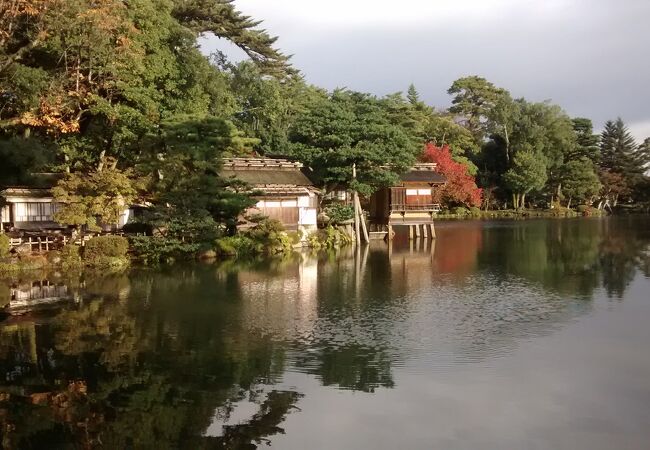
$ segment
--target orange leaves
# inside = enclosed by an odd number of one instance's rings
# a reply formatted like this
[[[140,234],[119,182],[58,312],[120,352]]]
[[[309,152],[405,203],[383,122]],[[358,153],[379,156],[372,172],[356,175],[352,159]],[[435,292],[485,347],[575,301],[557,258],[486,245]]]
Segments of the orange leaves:
[[[438,147],[431,143],[427,143],[422,156],[422,160],[428,162],[434,162],[438,164],[438,170],[447,178],[447,182],[439,193],[442,197],[442,200],[450,203],[463,204],[467,206],[480,206],[481,202],[482,193],[481,189],[477,187],[474,177],[469,174],[467,166],[454,160],[448,145]]]
[[[66,106],[62,96],[58,96],[53,99],[42,99],[38,111],[34,112],[26,112],[21,117],[21,124],[33,127],[41,128],[45,129],[47,133],[55,135],[73,133],[79,131],[79,119],[78,114],[72,114]]]

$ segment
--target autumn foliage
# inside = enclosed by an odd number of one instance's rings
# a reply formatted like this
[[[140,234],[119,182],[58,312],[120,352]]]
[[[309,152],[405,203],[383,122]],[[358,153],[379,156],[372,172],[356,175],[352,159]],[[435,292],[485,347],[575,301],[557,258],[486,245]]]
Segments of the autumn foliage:
[[[477,187],[475,180],[468,172],[467,166],[454,160],[448,145],[444,145],[440,147],[428,142],[425,146],[421,159],[424,162],[430,162],[437,163],[438,171],[447,178],[447,183],[436,192],[440,201],[449,204],[464,205],[468,207],[474,206],[478,207],[481,203],[482,190]]]

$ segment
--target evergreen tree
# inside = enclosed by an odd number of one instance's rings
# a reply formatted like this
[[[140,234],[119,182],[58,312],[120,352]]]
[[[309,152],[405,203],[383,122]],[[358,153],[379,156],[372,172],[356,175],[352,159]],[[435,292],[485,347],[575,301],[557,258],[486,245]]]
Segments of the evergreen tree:
[[[593,133],[593,125],[591,120],[587,118],[572,118],[574,132],[576,135],[576,148],[568,155],[568,159],[578,159],[582,157],[586,157],[594,163],[598,163],[600,158],[600,136]]]
[[[412,106],[416,106],[420,104],[421,103],[420,99],[419,94],[414,84],[411,83],[408,88],[407,95],[407,99]]]
[[[642,144],[640,144],[636,152],[637,165],[642,168],[647,173],[650,168],[650,136],[644,140]]]
[[[365,195],[369,195],[379,187],[389,185],[397,181],[396,174],[409,168],[415,161],[421,147],[414,141],[413,136],[407,128],[394,122],[383,101],[371,95],[355,92],[336,90],[328,98],[318,99],[308,112],[299,117],[289,131],[289,150],[292,155],[313,169],[315,178],[327,189],[338,187],[355,189]],[[357,168],[357,181],[352,180],[352,167],[355,163]]]
[[[482,143],[485,138],[488,134],[488,118],[495,106],[506,91],[496,86],[484,78],[476,76],[468,76],[454,81],[452,85],[448,90],[448,94],[453,95],[452,105],[449,109],[450,112],[464,117],[466,126],[473,136],[478,144]]]
[[[595,172],[593,163],[586,156],[579,159],[570,161],[563,166],[562,171],[562,183],[561,191],[567,199],[568,197],[567,207],[569,209],[573,200],[582,201],[588,201],[592,198],[597,195],[601,188],[601,184],[598,177]]]
[[[512,167],[505,173],[503,178],[507,187],[511,190],[513,197],[513,206],[517,209],[524,207],[526,194],[534,190],[539,190],[543,188],[547,179],[546,163],[543,155],[529,151],[521,151],[514,155],[512,162]]]
[[[601,149],[601,168],[615,171],[627,176],[639,173],[639,168],[635,166],[635,162],[634,153],[637,146],[635,141],[629,130],[620,117],[615,121],[607,121],[601,136],[600,151]]]

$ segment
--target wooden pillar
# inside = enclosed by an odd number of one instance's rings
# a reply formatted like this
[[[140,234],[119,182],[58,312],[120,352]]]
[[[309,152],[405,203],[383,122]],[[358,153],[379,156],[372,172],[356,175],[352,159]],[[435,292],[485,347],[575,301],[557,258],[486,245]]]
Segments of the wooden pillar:
[[[414,238],[414,230],[412,225],[409,225],[409,240],[413,240]]]
[[[420,238],[420,231],[419,224],[416,224],[415,226],[416,238]]]
[[[435,226],[433,222],[430,225],[430,233],[432,238],[434,239],[438,236],[436,236]]]
[[[427,239],[428,237],[427,230],[427,226],[425,223],[423,226],[423,235],[424,239]]]

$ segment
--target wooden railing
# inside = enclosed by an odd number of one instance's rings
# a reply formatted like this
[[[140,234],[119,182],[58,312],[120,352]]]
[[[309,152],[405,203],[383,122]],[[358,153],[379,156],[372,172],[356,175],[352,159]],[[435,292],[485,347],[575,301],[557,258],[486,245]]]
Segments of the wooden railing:
[[[12,248],[27,244],[29,245],[32,252],[50,251],[61,247],[68,243],[71,239],[66,236],[58,237],[51,236],[35,237],[30,236],[26,237],[10,238],[10,245]]]
[[[438,212],[442,209],[439,203],[434,203],[432,204],[392,204],[390,208],[392,212],[400,212],[417,211]]]

